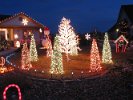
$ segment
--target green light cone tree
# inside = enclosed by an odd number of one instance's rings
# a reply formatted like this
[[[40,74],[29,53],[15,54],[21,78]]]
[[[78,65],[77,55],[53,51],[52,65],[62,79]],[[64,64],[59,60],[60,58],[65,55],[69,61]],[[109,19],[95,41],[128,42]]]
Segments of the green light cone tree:
[[[60,45],[59,39],[58,38],[60,37],[56,36],[54,42],[53,52],[51,58],[51,64],[50,73],[55,74],[63,74],[64,70],[63,72],[63,68],[62,55]]]
[[[32,62],[37,61],[38,61],[38,56],[36,46],[34,35],[31,36],[30,47],[30,61],[34,61]]]
[[[105,33],[103,46],[102,55],[102,63],[108,64],[112,64],[113,63],[112,58],[111,48],[109,43],[108,36],[108,35],[109,34]]]

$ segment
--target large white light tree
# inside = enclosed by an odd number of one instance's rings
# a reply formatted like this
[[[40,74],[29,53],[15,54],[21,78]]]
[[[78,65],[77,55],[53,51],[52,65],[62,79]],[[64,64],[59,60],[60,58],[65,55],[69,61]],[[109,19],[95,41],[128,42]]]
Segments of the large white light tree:
[[[61,21],[59,27],[59,31],[58,29],[59,33],[59,39],[61,46],[61,51],[65,53],[66,53],[67,59],[68,61],[69,59],[68,54],[73,55],[78,55],[78,51],[77,50],[79,49],[77,39],[77,37],[72,26],[70,24],[71,21],[67,19],[64,17],[63,17]]]

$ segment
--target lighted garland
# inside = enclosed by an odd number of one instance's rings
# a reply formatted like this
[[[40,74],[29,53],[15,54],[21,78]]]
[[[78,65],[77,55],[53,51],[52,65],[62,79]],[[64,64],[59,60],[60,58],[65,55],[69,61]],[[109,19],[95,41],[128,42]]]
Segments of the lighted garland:
[[[45,26],[37,21],[26,14],[26,13],[21,12],[16,14],[15,14],[12,16],[1,21],[0,22],[1,23],[6,22],[4,21],[10,20],[16,17],[17,16],[21,15],[22,14],[26,16],[27,17],[32,20],[39,25],[43,27],[45,27]]]

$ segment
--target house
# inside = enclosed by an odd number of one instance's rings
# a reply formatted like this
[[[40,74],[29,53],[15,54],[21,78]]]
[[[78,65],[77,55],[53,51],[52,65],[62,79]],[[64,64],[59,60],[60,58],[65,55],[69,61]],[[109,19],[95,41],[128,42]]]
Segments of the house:
[[[0,15],[0,36],[1,38],[6,40],[9,41],[13,41],[17,39],[17,40],[22,41],[26,38],[27,38],[33,33],[35,37],[36,42],[39,43],[40,41],[41,33],[41,31],[42,33],[45,26],[42,24],[38,22],[26,14],[22,12],[14,15]]]
[[[108,31],[109,34],[110,32],[110,37],[114,38],[115,39],[119,37],[120,35],[124,35],[128,40],[133,39],[133,5],[122,5],[120,9],[117,21]],[[121,34],[118,33],[122,32],[121,33]]]

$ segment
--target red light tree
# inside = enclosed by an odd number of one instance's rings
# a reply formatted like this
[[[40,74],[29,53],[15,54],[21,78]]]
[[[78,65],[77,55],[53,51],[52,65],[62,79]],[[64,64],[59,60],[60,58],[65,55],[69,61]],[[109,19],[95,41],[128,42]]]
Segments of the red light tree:
[[[98,48],[97,44],[96,39],[93,39],[92,44],[90,56],[90,72],[93,72],[100,71],[102,67],[101,68],[101,64],[100,66],[101,62]]]

